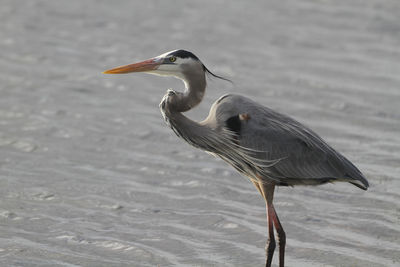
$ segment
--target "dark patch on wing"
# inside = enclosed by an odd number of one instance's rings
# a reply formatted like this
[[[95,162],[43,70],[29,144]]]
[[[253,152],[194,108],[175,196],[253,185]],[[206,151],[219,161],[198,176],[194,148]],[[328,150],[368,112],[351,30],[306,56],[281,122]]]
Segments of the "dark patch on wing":
[[[236,134],[236,136],[238,136],[240,135],[241,127],[241,122],[239,116],[240,115],[235,115],[226,120],[226,126],[228,129]]]
[[[180,49],[182,50],[177,50],[169,54],[169,55],[173,55],[180,58],[191,58],[197,60],[199,60],[197,56],[196,56],[192,53],[188,51],[184,50]]]

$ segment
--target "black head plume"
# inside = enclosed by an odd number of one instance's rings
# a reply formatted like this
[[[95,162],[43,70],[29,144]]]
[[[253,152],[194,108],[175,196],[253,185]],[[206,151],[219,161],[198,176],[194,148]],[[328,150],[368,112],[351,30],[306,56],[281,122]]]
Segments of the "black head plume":
[[[206,74],[207,72],[207,74],[219,79],[220,79],[230,82],[232,84],[234,83],[230,80],[221,76],[217,75],[213,73],[208,69],[207,69],[205,65],[203,63],[203,67]]]

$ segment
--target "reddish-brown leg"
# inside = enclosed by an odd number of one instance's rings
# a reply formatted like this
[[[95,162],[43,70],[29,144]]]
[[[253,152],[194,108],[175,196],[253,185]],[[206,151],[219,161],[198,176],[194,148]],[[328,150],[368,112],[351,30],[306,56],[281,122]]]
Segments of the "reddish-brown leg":
[[[271,207],[269,208],[271,211],[272,220],[278,235],[279,256],[279,265],[280,267],[284,267],[284,259],[286,240],[286,235],[283,229],[279,219],[275,210],[274,206],[271,203]]]
[[[253,182],[264,198],[266,202],[267,219],[268,225],[268,238],[267,243],[265,248],[266,250],[266,267],[270,267],[272,263],[273,254],[276,246],[276,244],[274,236],[274,228],[273,228],[275,216],[275,212],[272,204],[275,185],[274,184],[256,183]]]
[[[271,265],[274,252],[276,245],[275,239],[274,237],[273,218],[273,212],[271,208],[267,205],[267,212],[268,232],[268,239],[265,247],[266,253],[266,267],[270,267]]]

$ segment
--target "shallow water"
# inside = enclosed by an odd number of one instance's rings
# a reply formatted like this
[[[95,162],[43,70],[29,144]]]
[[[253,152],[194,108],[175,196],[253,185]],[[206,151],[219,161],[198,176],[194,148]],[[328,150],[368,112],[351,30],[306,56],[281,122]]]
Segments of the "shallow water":
[[[258,1],[234,3],[227,1],[117,1],[24,1],[1,0],[0,13],[0,183],[0,266],[262,266],[267,232],[264,203],[252,185],[223,162],[189,146],[177,138],[164,124],[157,107],[166,88],[183,88],[178,80],[139,75],[101,75],[104,69],[154,56],[176,48],[190,49],[213,71],[234,81],[234,85],[211,79],[204,103],[188,115],[196,119],[204,118],[212,102],[225,92],[237,92],[294,117],[312,128],[359,167],[369,180],[371,187],[366,193],[347,183],[312,187],[279,188],[275,195],[275,205],[287,234],[286,266],[400,266],[400,105],[400,23],[400,6],[397,1]]]

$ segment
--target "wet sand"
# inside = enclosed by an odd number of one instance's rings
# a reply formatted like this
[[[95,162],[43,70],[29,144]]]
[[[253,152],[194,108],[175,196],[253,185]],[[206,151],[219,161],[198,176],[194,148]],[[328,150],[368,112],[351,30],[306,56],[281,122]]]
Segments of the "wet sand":
[[[181,48],[194,52],[209,69],[234,81],[234,85],[214,79],[210,81],[205,101],[188,115],[192,118],[203,119],[214,99],[227,92],[240,93],[293,117],[312,128],[362,170],[370,182],[370,189],[365,192],[349,184],[341,183],[315,187],[277,188],[274,203],[287,234],[286,266],[400,266],[400,24],[400,5],[398,1],[257,1],[234,3],[227,1],[24,1],[2,0],[0,4],[0,266],[263,266],[267,229],[264,202],[252,185],[223,162],[184,143],[165,125],[157,107],[167,88],[183,89],[179,80],[144,75],[101,75],[102,70]]]

